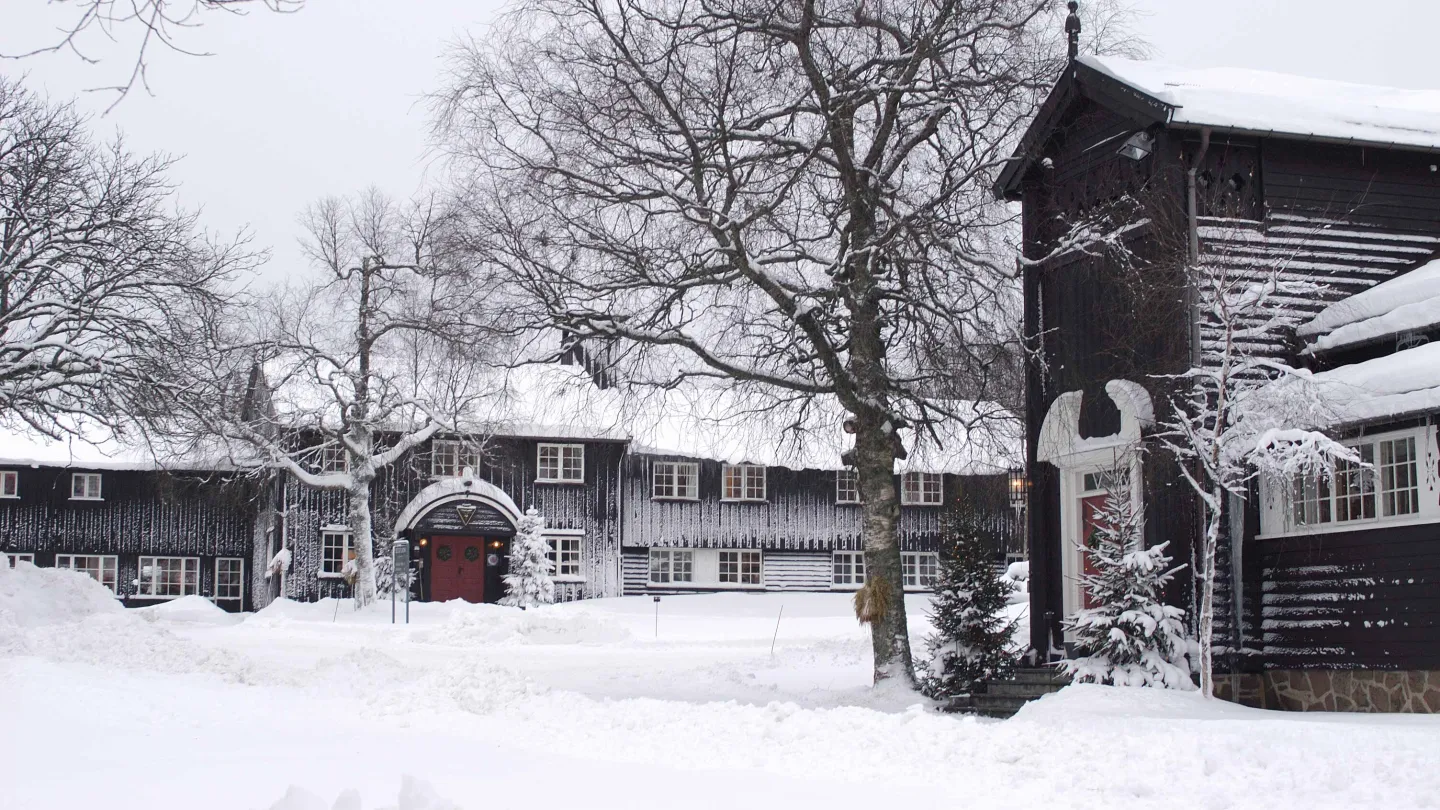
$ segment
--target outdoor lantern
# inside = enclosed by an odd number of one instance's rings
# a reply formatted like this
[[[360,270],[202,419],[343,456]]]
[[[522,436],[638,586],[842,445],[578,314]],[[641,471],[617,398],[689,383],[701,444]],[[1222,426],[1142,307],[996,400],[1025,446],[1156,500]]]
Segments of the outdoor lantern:
[[[1008,478],[1010,506],[1018,513],[1024,510],[1027,504],[1028,482],[1023,469],[1018,468],[1010,470]]]
[[[1144,131],[1140,131],[1129,137],[1120,148],[1117,153],[1121,156],[1133,161],[1140,161],[1151,155],[1154,150],[1154,137]]]

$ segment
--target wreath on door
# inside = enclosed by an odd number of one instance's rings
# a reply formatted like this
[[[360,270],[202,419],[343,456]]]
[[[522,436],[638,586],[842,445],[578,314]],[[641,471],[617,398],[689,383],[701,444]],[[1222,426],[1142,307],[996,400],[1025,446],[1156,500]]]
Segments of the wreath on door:
[[[452,551],[450,545],[440,545],[436,551],[437,558],[442,562],[450,560],[452,556]]]
[[[480,553],[477,547],[473,546],[468,546],[464,552],[464,556],[467,561],[473,562],[479,560]]]

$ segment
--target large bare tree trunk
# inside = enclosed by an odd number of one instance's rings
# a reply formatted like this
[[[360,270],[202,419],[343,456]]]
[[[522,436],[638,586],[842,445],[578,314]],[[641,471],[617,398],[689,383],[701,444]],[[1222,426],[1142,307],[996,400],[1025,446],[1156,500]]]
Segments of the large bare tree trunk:
[[[874,683],[895,679],[914,685],[913,664],[904,599],[901,555],[897,539],[899,507],[894,479],[894,443],[879,421],[867,425],[863,419],[858,429],[855,457],[863,503],[862,520],[867,592],[874,601],[868,616],[872,635]]]

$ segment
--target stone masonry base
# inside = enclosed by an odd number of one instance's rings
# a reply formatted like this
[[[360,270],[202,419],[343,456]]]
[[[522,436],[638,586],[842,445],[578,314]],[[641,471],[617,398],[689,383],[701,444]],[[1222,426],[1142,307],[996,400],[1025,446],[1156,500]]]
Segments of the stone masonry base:
[[[1277,670],[1265,672],[1215,676],[1216,697],[1252,707],[1293,711],[1434,713],[1440,713],[1440,671],[1318,670]]]

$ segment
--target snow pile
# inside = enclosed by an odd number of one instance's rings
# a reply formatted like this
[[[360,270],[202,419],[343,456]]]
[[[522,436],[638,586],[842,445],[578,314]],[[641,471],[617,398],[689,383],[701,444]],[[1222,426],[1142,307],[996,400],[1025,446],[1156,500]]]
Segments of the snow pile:
[[[269,810],[363,810],[360,792],[352,788],[341,792],[333,804],[326,802],[317,795],[292,784],[281,799],[271,806]],[[402,785],[395,805],[381,805],[377,810],[461,810],[460,806],[440,797],[430,784],[406,774],[402,780]]]
[[[13,569],[0,562],[0,633],[4,627],[21,628],[76,622],[93,615],[122,612],[123,608],[109,591],[87,574],[64,569],[40,568],[26,562],[19,562]]]
[[[1426,329],[1440,323],[1440,259],[1331,305],[1310,321],[1297,329],[1299,336],[1315,339],[1309,351],[1324,351],[1358,344],[1398,334],[1405,331]]]
[[[207,598],[197,595],[190,595],[139,609],[134,612],[149,621],[163,620],[168,621],[221,626],[236,624],[242,621],[244,617],[224,611]]]
[[[455,608],[444,623],[436,627],[414,631],[411,636],[412,640],[421,643],[464,647],[506,645],[557,645],[613,643],[626,640],[631,635],[627,629],[590,613],[556,609],[546,606],[522,610],[494,605],[471,605],[464,603],[453,603]]]
[[[1440,91],[1399,89],[1317,79],[1263,71],[1227,68],[1196,69],[1152,61],[1138,61],[1114,57],[1082,56],[1079,62],[1175,108],[1169,116],[1173,124],[1303,136],[1317,136],[1431,148],[1440,147]]]

